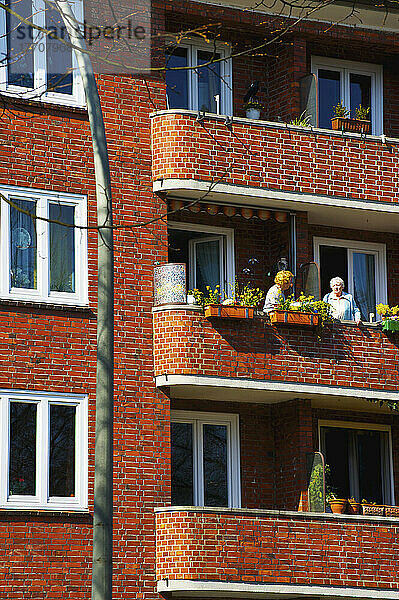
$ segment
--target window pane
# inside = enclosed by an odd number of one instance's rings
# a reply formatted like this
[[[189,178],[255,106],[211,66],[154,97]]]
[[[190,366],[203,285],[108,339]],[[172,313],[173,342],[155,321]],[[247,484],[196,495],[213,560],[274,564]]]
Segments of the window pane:
[[[200,110],[204,110],[213,113],[217,113],[217,104],[215,99],[215,95],[219,95],[219,102],[221,99],[221,91],[220,62],[216,62],[200,68],[195,69],[198,75],[198,106]],[[199,65],[220,59],[220,54],[203,51],[198,51],[197,56]]]
[[[326,464],[330,467],[330,472],[326,480],[327,493],[331,492],[335,494],[337,498],[348,498],[351,496],[350,489],[349,466],[349,438],[350,430],[337,428],[323,428],[325,436],[325,456]]]
[[[360,500],[365,499],[371,502],[376,502],[378,505],[383,503],[382,475],[381,462],[381,433],[376,431],[357,431],[357,437],[359,469],[359,482]]]
[[[340,276],[344,281],[347,290],[348,288],[348,248],[331,246],[320,246],[320,265],[321,287],[322,297],[331,291],[330,285],[330,281],[333,277]]]
[[[167,86],[167,96],[169,108],[189,108],[188,101],[188,70],[170,70],[174,67],[184,67],[188,66],[187,59],[187,49],[183,48],[176,48],[173,53],[166,56],[166,67],[165,78]]]
[[[203,456],[204,478],[204,506],[228,506],[227,460],[227,426],[223,425],[218,425],[204,424],[203,429]]]
[[[46,4],[46,29],[53,33],[48,35],[46,45],[47,69],[47,90],[65,94],[73,94],[72,54],[72,48],[53,38],[57,37],[65,40],[69,43],[69,38],[63,20],[57,10],[50,8]]]
[[[73,227],[66,227],[57,223],[49,223],[50,239],[50,290],[61,292],[75,292],[75,231]],[[50,204],[49,209],[49,219],[70,225],[74,224],[74,219],[75,207],[58,204]]]
[[[172,483],[172,505],[190,506],[194,505],[193,490],[193,428],[191,423],[171,423],[171,461]]]
[[[329,129],[331,129],[331,119],[333,116],[333,106],[335,106],[342,100],[341,95],[340,72],[322,69],[318,69],[318,76],[319,98],[319,127]]]
[[[371,113],[372,109],[371,104],[371,77],[367,75],[353,74],[352,72],[350,75],[350,98],[351,104],[350,108],[352,117],[356,117],[355,109],[361,105],[365,108],[370,107],[370,112],[369,117],[371,120]]]
[[[368,321],[370,313],[375,313],[376,301],[375,278],[375,256],[370,254],[355,252],[353,254],[354,298],[362,314],[362,319]]]
[[[36,485],[36,434],[37,426],[36,422],[37,408],[35,403],[10,402],[10,451],[9,474],[9,495],[35,495]]]
[[[33,50],[32,46],[34,37],[34,32],[32,27],[21,22],[19,18],[7,12],[6,15],[7,39],[8,69],[8,83],[12,85],[30,88],[34,88],[34,71]],[[22,17],[31,20],[32,18],[32,4],[31,0],[7,0],[9,8]]]
[[[210,286],[214,290],[217,285],[221,285],[220,276],[220,244],[219,240],[198,242],[197,241],[196,246],[196,287],[202,291],[206,291],[206,286]]]
[[[12,202],[19,208],[10,207],[10,238],[11,246],[10,250],[11,260],[11,267],[10,271],[11,281],[11,286],[17,288],[36,289],[37,285],[37,280],[36,221],[28,215],[18,210],[18,208],[28,212],[35,216],[36,214],[36,203],[33,201],[29,201],[13,199]]]
[[[50,497],[58,496],[63,497],[75,496],[75,427],[76,407],[70,406],[54,405],[50,405],[50,419],[49,472],[49,493]]]

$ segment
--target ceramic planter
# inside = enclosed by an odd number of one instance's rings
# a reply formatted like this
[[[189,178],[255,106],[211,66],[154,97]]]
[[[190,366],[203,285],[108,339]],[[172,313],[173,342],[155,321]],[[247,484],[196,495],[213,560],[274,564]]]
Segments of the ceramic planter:
[[[362,504],[362,510],[364,515],[384,516],[384,508],[386,508],[382,505],[366,504]]]
[[[271,322],[275,324],[283,324],[304,326],[313,327],[319,325],[319,318],[318,314],[297,311],[276,310],[269,313]]]
[[[251,119],[259,120],[260,118],[260,109],[256,108],[247,108],[246,111],[246,118]]]
[[[333,130],[347,131],[350,132],[369,134],[371,133],[371,121],[367,120],[354,119],[341,117],[336,117],[331,120]]]
[[[250,319],[254,317],[254,307],[249,307],[234,305],[220,305],[208,305],[205,309],[205,318],[216,318]]]
[[[395,517],[399,518],[399,506],[387,506],[386,504],[385,509],[385,516]]]
[[[348,499],[347,510],[348,514],[360,514],[361,506],[362,505],[358,502],[356,502],[349,500]]]
[[[344,513],[347,505],[347,499],[335,499],[328,501],[329,504],[332,512],[335,514],[340,514]]]

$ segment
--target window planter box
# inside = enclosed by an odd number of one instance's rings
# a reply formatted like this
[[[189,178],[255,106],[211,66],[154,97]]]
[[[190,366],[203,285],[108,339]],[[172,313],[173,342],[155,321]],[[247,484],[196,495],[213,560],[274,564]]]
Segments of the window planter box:
[[[205,318],[218,318],[251,319],[254,317],[254,308],[250,307],[231,305],[208,305],[205,309]]]
[[[276,310],[271,312],[269,316],[272,323],[277,324],[285,324],[294,325],[316,327],[319,323],[319,317],[317,314],[304,312],[294,311]]]
[[[365,515],[384,516],[384,511],[385,507],[382,505],[362,504],[363,515],[364,514]]]
[[[389,506],[385,505],[385,516],[395,517],[398,518],[399,516],[399,506]]]
[[[382,327],[383,331],[386,331],[395,332],[399,331],[399,320],[396,319],[386,318],[383,317],[383,322]]]
[[[367,120],[354,119],[341,117],[336,117],[331,120],[333,130],[339,130],[353,132],[358,133],[371,134],[371,121]]]

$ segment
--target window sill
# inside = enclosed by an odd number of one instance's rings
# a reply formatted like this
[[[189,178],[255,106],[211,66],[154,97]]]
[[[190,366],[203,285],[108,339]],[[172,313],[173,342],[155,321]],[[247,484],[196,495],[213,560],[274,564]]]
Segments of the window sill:
[[[92,521],[92,515],[89,511],[89,509],[78,509],[74,510],[68,509],[40,509],[34,508],[30,509],[24,508],[16,508],[0,508],[0,521],[4,521],[8,518],[18,516],[18,518],[25,517],[31,519],[36,517],[56,518],[62,516],[64,517],[89,520]]]
[[[95,316],[93,310],[89,305],[57,304],[41,301],[6,299],[0,298],[0,310],[6,310],[9,308],[22,309],[20,308],[31,309],[42,311],[47,310],[54,311],[65,312],[82,313],[88,316]]]
[[[53,113],[62,116],[67,116],[74,115],[84,117],[84,120],[88,120],[88,116],[87,107],[83,106],[77,106],[52,102],[47,102],[42,100],[38,100],[18,97],[1,92],[0,93],[0,102],[4,108],[10,106],[31,112],[45,113]]]

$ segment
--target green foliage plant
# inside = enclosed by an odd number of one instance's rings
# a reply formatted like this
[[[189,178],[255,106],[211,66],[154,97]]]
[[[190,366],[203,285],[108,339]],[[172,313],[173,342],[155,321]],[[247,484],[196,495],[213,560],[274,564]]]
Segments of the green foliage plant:
[[[290,125],[305,127],[310,127],[311,115],[307,115],[305,110],[297,117],[296,117],[289,122]]]
[[[355,110],[356,119],[361,120],[369,120],[370,118],[370,107],[364,107],[360,104]]]
[[[330,304],[321,300],[315,300],[314,296],[305,296],[302,291],[298,298],[295,300],[294,296],[292,295],[284,299],[279,300],[278,309],[283,310],[305,312],[316,314],[319,316],[319,328],[323,328],[328,323],[332,323],[334,320],[332,316],[332,308]]]
[[[213,291],[210,286],[206,286],[206,293],[203,292],[197,289],[191,290],[188,293],[194,296],[196,304],[200,305],[203,309],[207,306],[213,304],[219,304],[234,305],[250,307],[257,307],[263,300],[265,296],[264,292],[258,288],[252,287],[248,284],[241,289],[237,281],[236,282],[235,287],[232,291],[232,297],[222,299],[222,295],[220,291],[220,287],[218,284]]]
[[[244,104],[244,109],[246,110],[252,108],[262,110],[264,107],[261,103],[255,100],[251,100]]]
[[[335,106],[333,106],[333,118],[348,118],[350,114],[348,109],[343,105],[343,101],[342,100]]]

